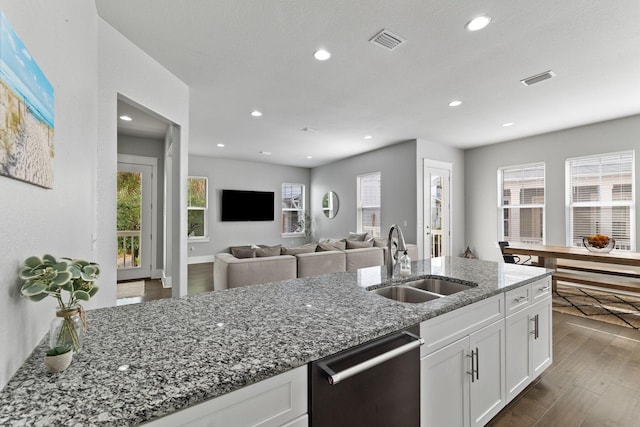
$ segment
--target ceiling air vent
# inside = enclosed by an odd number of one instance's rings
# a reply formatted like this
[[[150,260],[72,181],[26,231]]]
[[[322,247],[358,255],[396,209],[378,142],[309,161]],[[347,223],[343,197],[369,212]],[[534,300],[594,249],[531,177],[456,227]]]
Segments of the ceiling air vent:
[[[549,79],[556,76],[554,72],[549,70],[539,74],[520,80],[522,81],[520,82],[526,86],[529,86]]]
[[[394,50],[398,46],[406,41],[406,40],[399,36],[385,29],[383,29],[372,38],[369,41],[374,44],[384,48],[388,50]]]

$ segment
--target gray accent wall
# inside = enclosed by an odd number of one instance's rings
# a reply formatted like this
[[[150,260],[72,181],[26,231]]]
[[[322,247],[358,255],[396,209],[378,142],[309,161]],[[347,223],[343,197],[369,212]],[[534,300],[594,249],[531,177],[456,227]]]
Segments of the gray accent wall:
[[[306,207],[309,208],[310,186],[310,169],[294,167],[192,155],[189,159],[189,175],[207,177],[209,186],[208,241],[188,241],[189,257],[212,256],[217,253],[227,251],[229,246],[256,244],[274,245],[279,244],[290,247],[305,243],[305,238],[281,238],[281,183],[295,183],[304,184],[306,189]],[[220,222],[220,193],[224,189],[259,191],[275,191],[274,221],[266,222]]]
[[[315,224],[313,236],[314,241],[324,238],[343,238],[357,229],[357,209],[356,205],[357,183],[357,176],[374,172],[381,172],[382,235],[386,235],[391,225],[395,223],[401,226],[407,243],[415,243],[417,218],[416,203],[416,140],[411,140],[311,169],[312,192],[311,213]],[[336,192],[340,201],[340,207],[337,216],[329,220],[322,212],[321,199],[328,190]]]
[[[465,180],[466,205],[465,210],[466,234],[470,247],[480,258],[497,261],[502,258],[497,243],[498,231],[497,169],[501,167],[541,162],[545,162],[545,176],[546,198],[545,203],[546,243],[552,245],[566,245],[565,172],[565,162],[567,158],[623,151],[636,149],[636,193],[636,244],[640,243],[640,230],[637,226],[638,206],[638,191],[640,181],[640,116],[628,117],[521,139],[503,143],[467,150],[465,154],[466,171]]]

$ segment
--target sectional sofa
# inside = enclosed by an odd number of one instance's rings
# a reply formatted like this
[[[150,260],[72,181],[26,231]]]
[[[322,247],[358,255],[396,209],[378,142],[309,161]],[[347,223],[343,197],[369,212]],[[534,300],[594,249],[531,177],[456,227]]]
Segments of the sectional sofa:
[[[331,242],[312,243],[296,248],[284,248],[279,245],[273,246],[260,245],[256,246],[239,246],[230,248],[230,253],[220,253],[215,256],[214,267],[214,290],[219,290],[256,284],[338,272],[353,271],[361,268],[384,265],[386,258],[386,241],[376,241],[373,246],[351,242],[347,239],[327,239]],[[417,259],[418,255],[417,245],[407,245],[408,255],[413,259]]]

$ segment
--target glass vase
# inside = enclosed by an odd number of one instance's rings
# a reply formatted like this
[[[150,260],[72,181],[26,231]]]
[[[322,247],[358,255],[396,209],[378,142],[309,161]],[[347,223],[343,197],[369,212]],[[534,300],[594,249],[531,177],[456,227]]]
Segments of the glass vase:
[[[85,330],[82,315],[82,308],[78,306],[67,308],[57,309],[56,314],[50,325],[49,340],[49,345],[51,349],[57,346],[70,345],[75,353],[79,353],[82,349],[84,330]]]

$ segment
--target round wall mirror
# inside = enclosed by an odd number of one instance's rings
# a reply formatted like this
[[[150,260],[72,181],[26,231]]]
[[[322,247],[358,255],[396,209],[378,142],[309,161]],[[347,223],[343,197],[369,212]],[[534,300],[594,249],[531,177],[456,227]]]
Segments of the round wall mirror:
[[[337,214],[339,209],[339,200],[337,195],[334,191],[329,191],[323,196],[322,203],[322,208],[324,215],[330,219],[334,218]]]

